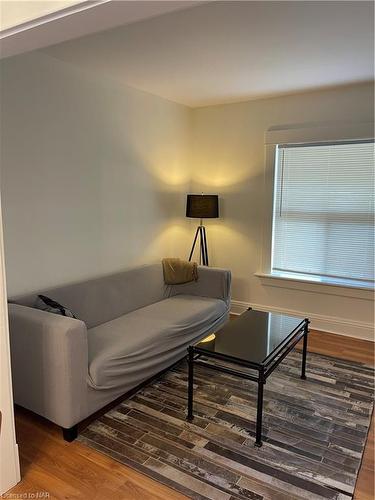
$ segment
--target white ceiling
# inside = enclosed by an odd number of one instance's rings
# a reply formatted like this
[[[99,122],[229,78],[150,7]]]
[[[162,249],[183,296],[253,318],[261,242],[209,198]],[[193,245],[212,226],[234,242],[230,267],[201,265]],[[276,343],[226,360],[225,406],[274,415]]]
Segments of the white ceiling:
[[[51,1],[35,0],[30,1],[24,0],[0,0],[0,30],[2,31],[43,16],[48,15],[57,11],[74,5],[83,1],[84,0],[55,0]]]
[[[49,55],[94,71],[102,72],[136,88],[191,106],[199,106],[248,99],[370,80],[374,79],[374,6],[372,2],[356,1],[281,1],[273,2],[231,1],[208,3],[80,38],[43,49]]]
[[[117,26],[122,26],[202,3],[198,0],[42,0],[0,0],[0,58],[10,57],[18,54],[65,41],[78,38],[91,33],[96,33]]]

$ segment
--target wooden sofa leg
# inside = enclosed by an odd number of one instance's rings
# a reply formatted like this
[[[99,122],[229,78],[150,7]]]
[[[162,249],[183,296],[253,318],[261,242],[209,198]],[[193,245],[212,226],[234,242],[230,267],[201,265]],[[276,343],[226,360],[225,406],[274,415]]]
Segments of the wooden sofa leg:
[[[63,437],[65,441],[70,442],[74,441],[77,438],[78,434],[78,426],[77,424],[69,428],[62,428],[63,433]]]

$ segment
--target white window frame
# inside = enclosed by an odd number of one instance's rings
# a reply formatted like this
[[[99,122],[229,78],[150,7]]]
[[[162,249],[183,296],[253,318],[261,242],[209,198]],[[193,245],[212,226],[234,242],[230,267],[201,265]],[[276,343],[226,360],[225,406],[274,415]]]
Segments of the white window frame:
[[[327,143],[340,141],[367,140],[374,140],[374,124],[370,122],[359,122],[355,123],[336,123],[322,124],[315,126],[281,127],[274,127],[268,130],[265,135],[265,154],[263,222],[262,252],[260,269],[255,275],[260,278],[265,285],[296,289],[329,294],[362,298],[373,300],[373,290],[363,286],[327,280],[323,282],[317,282],[315,278],[303,277],[289,277],[271,273],[273,218],[274,192],[277,145],[289,143],[296,144],[301,143]]]

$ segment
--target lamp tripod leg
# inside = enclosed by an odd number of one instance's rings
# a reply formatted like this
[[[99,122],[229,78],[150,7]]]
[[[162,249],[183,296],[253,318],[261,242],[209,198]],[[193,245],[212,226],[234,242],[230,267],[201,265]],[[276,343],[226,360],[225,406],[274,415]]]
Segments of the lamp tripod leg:
[[[199,264],[206,266],[210,265],[209,264],[208,259],[208,255],[207,240],[205,227],[203,225],[199,225],[196,230],[196,231],[193,243],[189,257],[189,262],[191,261],[195,248],[197,241],[198,235],[199,235],[200,242],[199,240],[200,251]]]
[[[193,243],[189,257],[189,262],[191,261],[194,251],[196,243],[197,238],[198,236],[198,232],[200,232],[199,225],[196,230],[196,231]]]
[[[199,226],[200,234],[200,266],[201,264],[205,265],[205,253],[204,242],[203,229],[205,229],[201,226]]]
[[[202,226],[201,233],[202,240],[203,244],[202,243],[203,252],[203,256],[202,261],[203,259],[203,265],[207,266],[209,265],[208,258],[208,251],[207,244],[206,231],[204,226]]]

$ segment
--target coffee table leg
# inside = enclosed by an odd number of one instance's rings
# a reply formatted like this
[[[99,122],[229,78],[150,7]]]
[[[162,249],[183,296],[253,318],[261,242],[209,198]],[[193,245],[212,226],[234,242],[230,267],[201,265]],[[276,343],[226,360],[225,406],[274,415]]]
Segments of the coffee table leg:
[[[188,409],[187,420],[192,422],[193,418],[193,374],[194,358],[194,354],[193,347],[190,346],[188,349]]]
[[[256,436],[255,447],[262,447],[262,424],[263,402],[263,388],[265,380],[264,379],[264,373],[262,368],[259,372],[258,387],[257,405],[257,409],[256,432]]]
[[[308,332],[308,328],[309,320],[307,319],[305,320],[304,331],[303,343],[302,362],[301,379],[306,379],[306,373],[305,375],[306,369],[306,362],[307,352]]]

